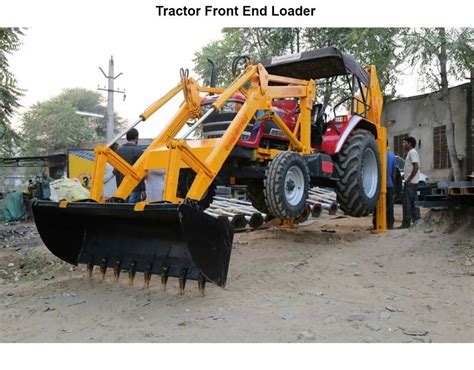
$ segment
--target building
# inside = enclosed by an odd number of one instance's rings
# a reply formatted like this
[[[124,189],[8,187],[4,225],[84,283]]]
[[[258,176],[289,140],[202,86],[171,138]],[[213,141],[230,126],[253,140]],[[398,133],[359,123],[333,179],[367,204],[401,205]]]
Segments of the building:
[[[404,157],[402,141],[405,136],[414,136],[417,140],[417,149],[420,155],[420,163],[421,171],[428,176],[430,182],[434,182],[446,180],[452,180],[452,174],[446,140],[445,131],[446,118],[444,105],[440,100],[441,92],[420,95],[388,101],[384,106],[382,118],[382,122],[387,127],[389,144],[396,154]],[[458,156],[461,161],[462,174],[464,178],[473,171],[473,146],[474,132],[472,82],[450,88],[450,97],[455,128],[455,143]]]

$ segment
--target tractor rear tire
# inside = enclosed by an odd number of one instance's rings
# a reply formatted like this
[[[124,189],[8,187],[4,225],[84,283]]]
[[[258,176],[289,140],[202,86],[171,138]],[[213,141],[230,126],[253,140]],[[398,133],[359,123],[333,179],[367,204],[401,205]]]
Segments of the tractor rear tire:
[[[379,152],[377,146],[374,136],[369,132],[365,130],[355,130],[344,144],[342,148],[334,162],[336,175],[339,179],[336,183],[335,190],[337,194],[337,199],[341,209],[345,214],[356,217],[366,216],[373,212],[379,196],[381,180],[381,169]]]
[[[265,214],[269,214],[269,210],[267,205],[265,201],[265,198],[263,190],[264,184],[263,186],[263,181],[257,180],[259,181],[252,182],[247,185],[247,194],[248,198],[252,204],[253,207],[259,211]]]
[[[282,152],[275,157],[269,164],[266,170],[266,177],[264,181],[264,191],[265,201],[268,207],[270,214],[281,219],[296,219],[301,215],[304,209],[308,195],[309,185],[309,172],[306,162],[302,156],[294,152]]]

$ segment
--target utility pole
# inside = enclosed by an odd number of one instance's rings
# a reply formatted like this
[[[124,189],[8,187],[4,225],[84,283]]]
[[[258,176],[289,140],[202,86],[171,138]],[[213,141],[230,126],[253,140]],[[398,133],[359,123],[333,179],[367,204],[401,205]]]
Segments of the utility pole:
[[[126,96],[125,94],[125,90],[122,91],[118,90],[114,90],[114,80],[124,73],[120,73],[114,77],[114,63],[113,56],[111,56],[109,62],[108,74],[105,73],[103,69],[99,67],[100,70],[104,76],[108,81],[108,86],[103,88],[97,87],[98,90],[106,91],[108,92],[107,107],[107,119],[106,138],[106,142],[112,141],[114,136],[114,93],[119,93],[124,94],[124,101]]]

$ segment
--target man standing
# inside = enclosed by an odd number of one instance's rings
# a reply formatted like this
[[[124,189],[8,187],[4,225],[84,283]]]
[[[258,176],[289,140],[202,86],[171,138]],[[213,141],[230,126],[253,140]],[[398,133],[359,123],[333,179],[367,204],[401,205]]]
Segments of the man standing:
[[[134,127],[127,132],[126,136],[127,142],[119,148],[117,150],[117,154],[119,155],[131,165],[133,165],[143,153],[143,150],[137,146],[138,142],[139,135],[138,131]],[[143,199],[144,199],[145,187],[144,180],[137,185],[137,187],[131,193],[127,200],[128,203],[136,203]],[[114,168],[113,172],[116,178],[117,188],[119,187],[124,177],[122,173],[121,173]]]
[[[117,189],[117,182],[113,166],[108,163],[106,163],[106,168],[103,181],[103,196],[107,198],[111,198],[114,194]],[[110,148],[115,152],[117,152],[118,147],[119,147],[118,143],[113,143]]]
[[[403,208],[403,220],[399,229],[404,229],[410,227],[411,222],[416,223],[421,217],[419,208],[414,206],[417,199],[417,186],[419,181],[420,165],[419,166],[420,161],[418,153],[415,149],[416,143],[416,139],[412,137],[403,138],[402,144],[405,151],[407,151],[407,156],[405,160],[404,173],[404,181]]]
[[[386,153],[387,157],[387,171],[386,194],[386,216],[387,228],[391,230],[394,228],[394,185],[396,174],[397,169],[396,165],[396,161],[394,153],[390,150],[387,142],[387,149]],[[373,216],[373,225],[374,231],[376,228],[376,217],[377,211],[375,208]]]

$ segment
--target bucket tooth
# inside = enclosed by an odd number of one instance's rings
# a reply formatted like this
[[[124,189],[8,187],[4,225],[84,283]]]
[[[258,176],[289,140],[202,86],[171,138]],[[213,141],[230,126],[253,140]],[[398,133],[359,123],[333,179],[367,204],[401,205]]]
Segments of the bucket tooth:
[[[136,269],[136,262],[132,262],[130,268],[128,272],[128,283],[129,285],[133,285],[134,277],[135,279]]]
[[[118,282],[120,273],[121,271],[121,261],[119,260],[117,260],[115,265],[114,268],[114,282]]]
[[[198,279],[198,286],[199,296],[204,297],[205,295],[205,289],[206,279],[204,275],[200,274],[199,278]]]
[[[231,225],[213,217],[185,203],[149,203],[139,211],[134,211],[134,205],[127,203],[113,203],[89,201],[69,202],[66,207],[58,202],[37,200],[33,203],[32,207],[37,228],[43,242],[52,253],[67,263],[84,265],[84,275],[96,269],[104,280],[116,280],[120,270],[119,281],[127,275],[131,284],[136,273],[145,273],[148,263],[153,265],[152,274],[161,274],[162,285],[166,284],[168,277],[179,278],[182,274],[183,267],[187,268],[186,275],[181,277],[181,286],[186,280],[197,280],[200,272],[206,276],[207,282],[211,282],[221,287],[225,287],[231,253],[234,231]],[[168,268],[162,275],[163,266]],[[119,259],[121,269],[117,267]]]
[[[104,257],[101,261],[100,268],[100,279],[102,282],[105,278],[107,267],[107,261]]]
[[[169,270],[169,266],[165,266],[167,267],[163,267],[161,275],[161,289],[164,293],[166,290],[166,286],[168,279]]]
[[[188,268],[186,267],[184,267],[181,272],[179,278],[179,295],[184,295],[184,291],[186,283]]]
[[[146,269],[144,272],[144,287],[145,289],[149,288],[151,278],[152,264],[150,264],[152,263],[148,264]]]

